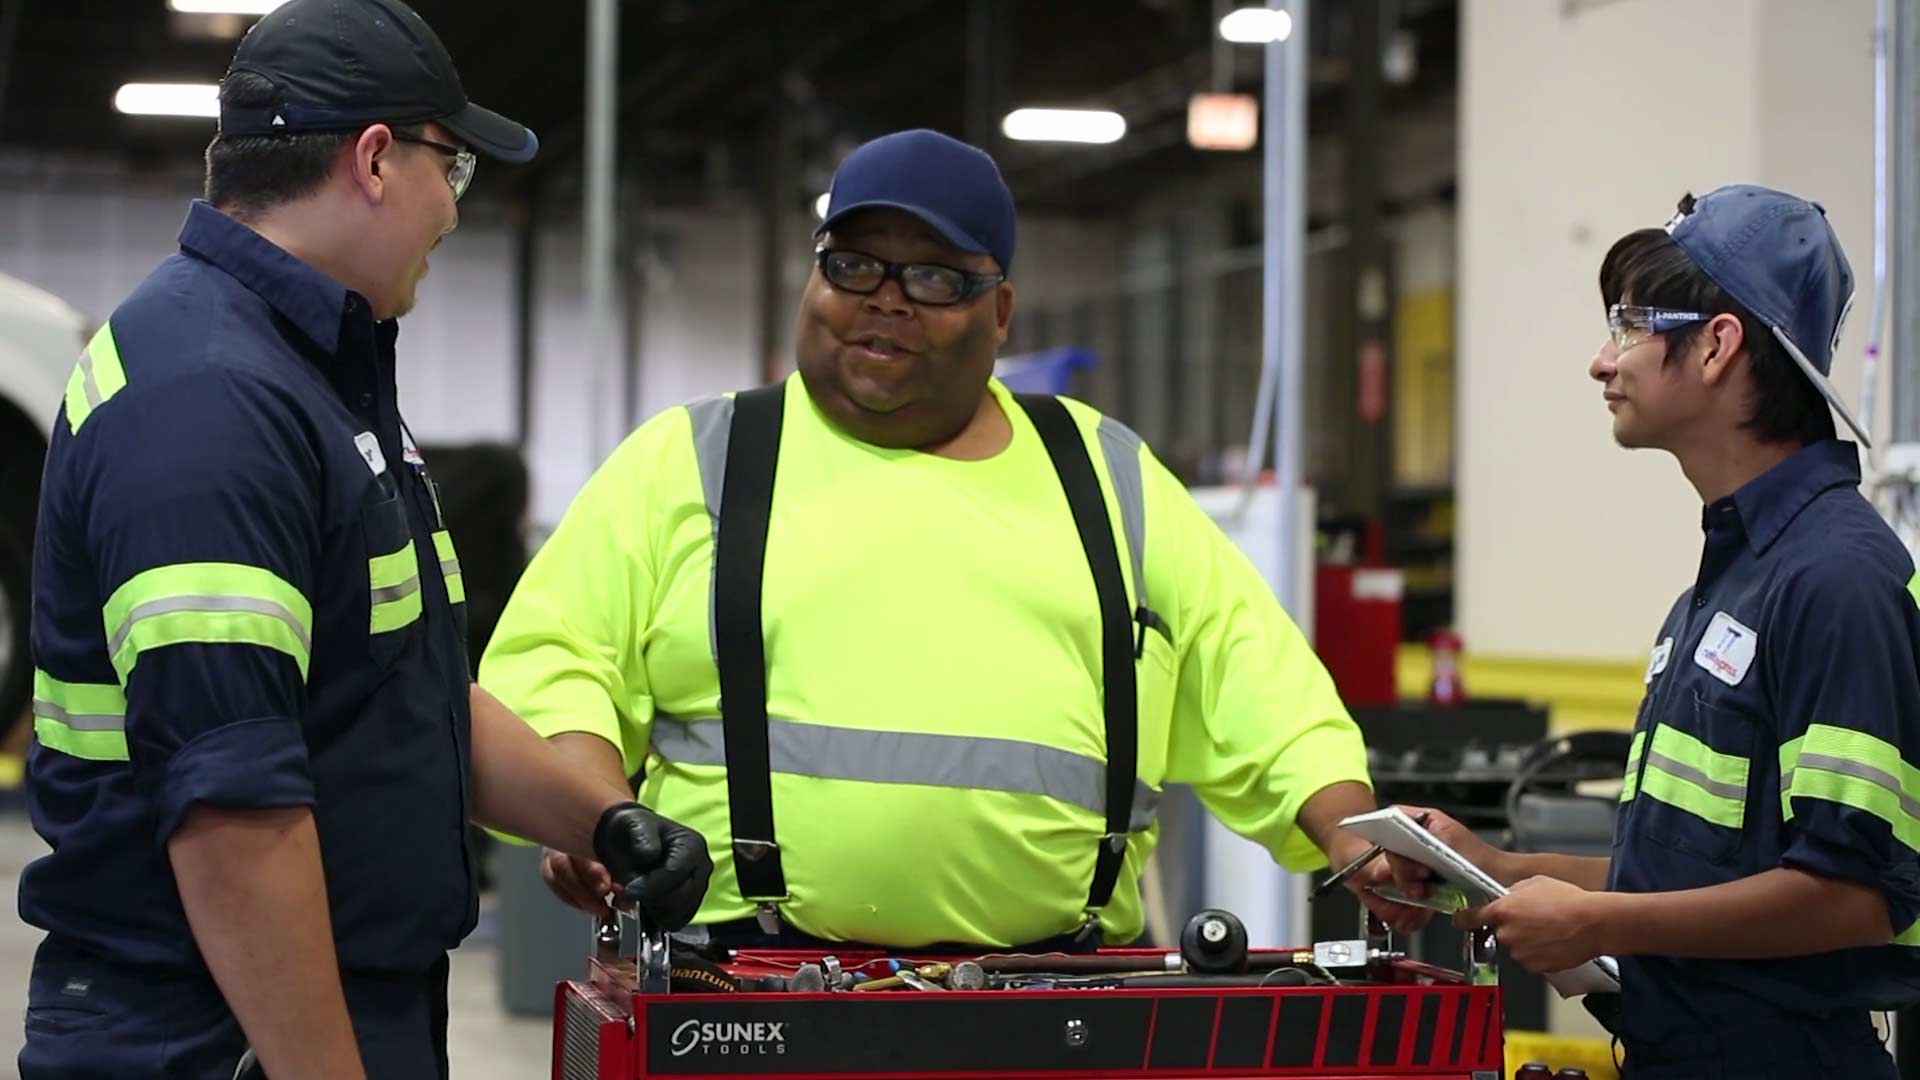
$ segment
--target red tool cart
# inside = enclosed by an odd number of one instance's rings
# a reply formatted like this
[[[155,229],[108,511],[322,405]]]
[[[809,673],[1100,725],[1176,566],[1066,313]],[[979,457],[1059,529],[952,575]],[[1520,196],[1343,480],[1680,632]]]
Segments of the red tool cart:
[[[644,934],[633,955],[622,955],[619,923],[604,924],[585,979],[560,983],[555,994],[553,1080],[637,1080],[660,1077],[724,1078],[775,1075],[807,1080],[995,1078],[1002,1080],[1121,1078],[1341,1078],[1363,1080],[1415,1077],[1499,1080],[1504,1069],[1500,990],[1476,977],[1404,958],[1376,939],[1322,943],[1310,949],[1248,949],[1237,919],[1222,912],[1203,912],[1190,923],[1180,950],[1107,949],[1087,954],[953,956],[765,951],[702,957],[656,934]],[[1469,972],[1491,972],[1491,953],[1466,958]]]

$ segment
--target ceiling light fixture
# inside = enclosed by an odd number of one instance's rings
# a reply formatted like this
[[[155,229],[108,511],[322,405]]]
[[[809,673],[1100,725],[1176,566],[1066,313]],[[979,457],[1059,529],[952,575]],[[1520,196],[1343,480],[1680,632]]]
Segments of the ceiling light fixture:
[[[114,96],[113,105],[119,112],[131,115],[218,118],[218,85],[209,83],[129,83],[120,87]]]
[[[1043,141],[1103,144],[1116,142],[1126,134],[1127,126],[1124,117],[1112,111],[1024,108],[1008,114],[1002,124],[1003,133],[1010,139],[1021,141]]]

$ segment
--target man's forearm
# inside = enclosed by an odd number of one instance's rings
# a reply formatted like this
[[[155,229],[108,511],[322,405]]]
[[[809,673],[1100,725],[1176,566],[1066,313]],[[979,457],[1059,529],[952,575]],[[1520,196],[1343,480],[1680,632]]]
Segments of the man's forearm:
[[[1504,884],[1510,886],[1517,881],[1536,876],[1553,878],[1573,884],[1590,891],[1606,890],[1610,864],[1610,858],[1544,853],[1520,853],[1502,852],[1494,866],[1484,867]]]
[[[601,814],[609,805],[632,798],[620,769],[618,751],[597,736],[584,736],[605,747],[613,765],[582,768],[579,759],[551,745],[503,704],[476,684],[470,694],[473,728],[474,817],[480,824],[578,856],[593,858],[592,835]]]
[[[1721,885],[1666,893],[1609,893],[1595,899],[1606,906],[1601,936],[1605,951],[1616,954],[1735,959],[1805,956],[1855,947],[1884,945],[1894,936],[1884,898],[1877,889],[1856,882],[1827,878],[1795,869],[1779,868]]]
[[[199,950],[265,1071],[274,1078],[362,1078],[364,1072],[342,991],[316,831],[311,811],[305,807],[251,811],[223,810],[196,805],[167,845],[182,904]]]
[[[603,737],[583,732],[566,732],[549,737],[548,742],[575,767],[598,777],[607,783],[626,790],[631,786],[624,770],[620,751]]]
[[[1344,781],[1326,786],[1309,797],[1296,815],[1298,825],[1322,851],[1332,856],[1343,837],[1352,837],[1339,828],[1339,822],[1347,817],[1370,812],[1379,807],[1372,791],[1364,784],[1352,781]]]

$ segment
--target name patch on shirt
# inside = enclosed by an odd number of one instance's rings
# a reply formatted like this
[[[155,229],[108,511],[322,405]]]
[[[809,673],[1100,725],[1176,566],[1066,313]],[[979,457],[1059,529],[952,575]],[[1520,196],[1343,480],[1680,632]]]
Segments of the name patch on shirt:
[[[376,436],[370,432],[362,432],[354,436],[354,442],[361,456],[374,476],[379,476],[387,470],[387,464]]]
[[[1670,660],[1674,644],[1674,639],[1669,637],[1662,640],[1651,652],[1649,661],[1645,674],[1644,683],[1650,685],[1651,681],[1666,670]]]
[[[1757,653],[1757,633],[1723,611],[1715,613],[1694,655],[1695,663],[1728,686],[1737,686],[1744,679]]]

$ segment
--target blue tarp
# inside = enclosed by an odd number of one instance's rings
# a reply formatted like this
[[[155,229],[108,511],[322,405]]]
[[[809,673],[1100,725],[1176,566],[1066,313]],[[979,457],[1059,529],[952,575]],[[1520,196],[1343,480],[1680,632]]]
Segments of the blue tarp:
[[[1070,380],[1073,372],[1092,368],[1098,364],[1098,356],[1093,350],[1079,346],[1068,346],[1000,358],[996,365],[995,374],[1012,391],[1034,393],[1066,393],[1070,388]]]

